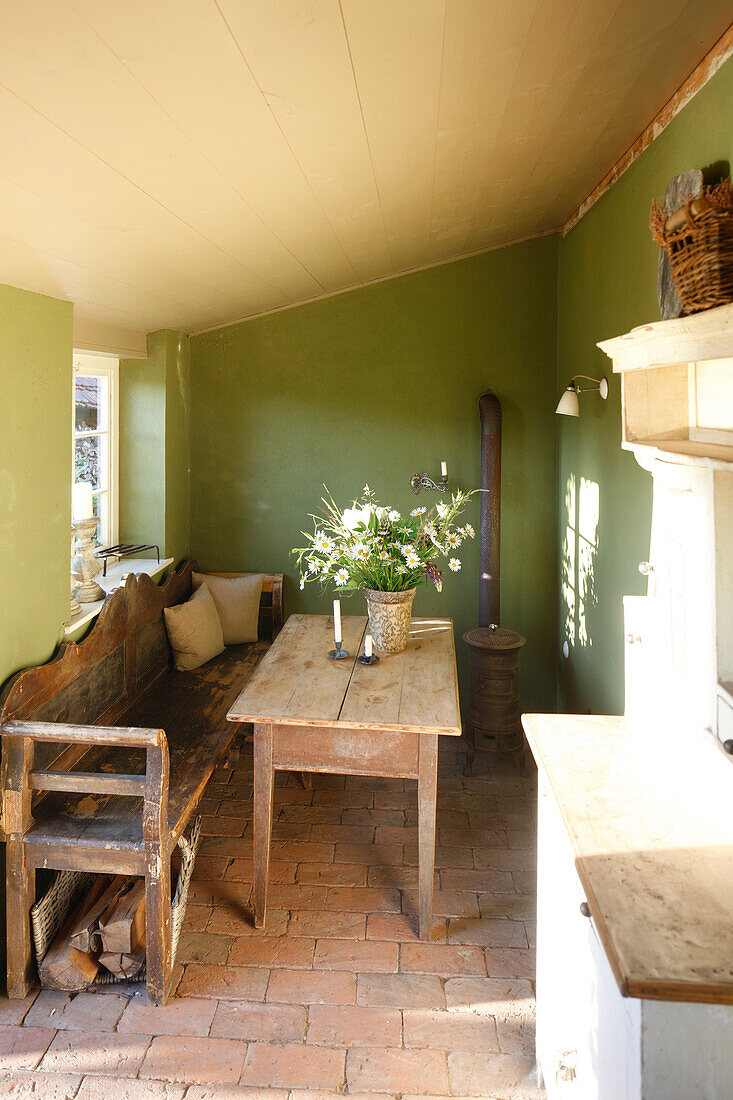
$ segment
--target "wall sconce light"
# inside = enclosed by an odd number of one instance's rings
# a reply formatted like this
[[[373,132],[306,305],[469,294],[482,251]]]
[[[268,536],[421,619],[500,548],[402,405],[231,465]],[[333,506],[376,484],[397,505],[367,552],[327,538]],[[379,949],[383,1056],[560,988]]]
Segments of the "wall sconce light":
[[[444,459],[441,463],[441,480],[438,482],[429,477],[428,473],[418,474],[414,474],[410,479],[410,487],[415,495],[419,494],[421,489],[432,490],[444,493],[449,492],[447,476],[447,465]]]
[[[586,392],[599,392],[601,399],[606,400],[608,396],[608,382],[605,377],[598,379],[582,375],[577,375],[572,378],[570,383],[562,395],[556,408],[556,414],[575,417],[579,417],[579,407],[578,394]],[[586,380],[597,384],[587,387],[580,387],[577,383],[578,379]]]

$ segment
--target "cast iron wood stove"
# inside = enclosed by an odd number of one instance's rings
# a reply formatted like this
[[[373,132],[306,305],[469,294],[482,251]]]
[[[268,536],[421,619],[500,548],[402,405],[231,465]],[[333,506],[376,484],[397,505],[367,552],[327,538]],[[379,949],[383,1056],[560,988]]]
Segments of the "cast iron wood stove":
[[[524,746],[519,695],[519,651],[527,640],[518,632],[500,627],[500,541],[502,412],[500,400],[494,394],[486,393],[478,400],[481,423],[481,486],[479,593],[479,626],[462,635],[470,651],[470,694],[465,723],[465,730],[469,745],[471,766],[476,751],[509,752],[516,754],[521,773],[525,769]]]

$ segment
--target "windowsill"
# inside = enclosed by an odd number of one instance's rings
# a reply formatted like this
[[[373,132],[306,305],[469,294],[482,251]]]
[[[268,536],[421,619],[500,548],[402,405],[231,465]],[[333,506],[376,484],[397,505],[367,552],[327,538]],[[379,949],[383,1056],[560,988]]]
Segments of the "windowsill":
[[[174,563],[175,558],[163,558],[159,563],[153,559],[133,558],[126,558],[121,561],[108,565],[106,578],[99,574],[96,580],[108,595],[120,585],[120,579],[123,573],[144,573],[154,578],[158,577],[169,567]],[[81,613],[66,623],[64,629],[64,635],[76,634],[79,629],[85,627],[95,619],[105,600],[81,605]]]

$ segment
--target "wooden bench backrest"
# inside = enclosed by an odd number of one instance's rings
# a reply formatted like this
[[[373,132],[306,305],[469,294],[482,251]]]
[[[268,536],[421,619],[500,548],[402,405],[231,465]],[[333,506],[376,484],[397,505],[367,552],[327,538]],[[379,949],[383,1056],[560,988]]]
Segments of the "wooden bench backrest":
[[[171,654],[164,623],[163,608],[185,601],[192,590],[191,574],[198,569],[196,562],[188,560],[169,573],[160,586],[146,574],[129,576],[125,584],[108,597],[89,635],[79,643],[65,643],[50,662],[21,672],[9,682],[3,693],[0,721],[28,718],[69,723],[111,725],[135,702],[156,678],[171,665]],[[260,636],[269,638],[276,635],[282,624],[282,574],[266,575],[260,611]],[[46,766],[58,757],[58,747],[44,742],[36,750],[36,767]]]

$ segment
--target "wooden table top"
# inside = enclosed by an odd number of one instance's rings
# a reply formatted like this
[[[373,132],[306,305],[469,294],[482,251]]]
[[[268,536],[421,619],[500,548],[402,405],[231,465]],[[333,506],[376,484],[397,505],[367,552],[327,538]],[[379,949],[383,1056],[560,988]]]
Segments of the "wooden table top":
[[[333,616],[290,615],[289,619],[226,716],[230,721],[381,730],[460,736],[461,730],[453,625],[449,619],[412,619],[408,648],[401,654],[381,655],[379,664],[366,666],[357,663],[367,622],[366,616],[342,616],[343,645],[351,656],[335,662],[326,655],[334,647]]]
[[[597,930],[622,993],[633,997],[690,1002],[733,1004],[733,772],[729,761],[710,738],[690,732],[689,738],[675,737],[668,730],[634,727],[621,716],[523,715],[530,746],[560,808],[576,853],[575,865]]]

